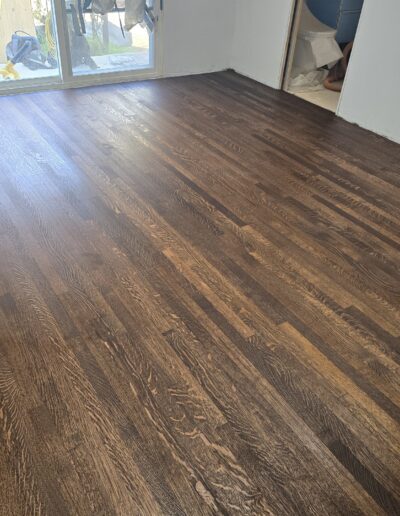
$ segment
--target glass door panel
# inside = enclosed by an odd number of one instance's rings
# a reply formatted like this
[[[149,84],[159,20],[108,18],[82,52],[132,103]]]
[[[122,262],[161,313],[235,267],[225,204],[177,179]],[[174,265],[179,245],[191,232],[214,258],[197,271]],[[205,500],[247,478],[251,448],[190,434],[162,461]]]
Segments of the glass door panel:
[[[30,79],[36,80],[59,79],[60,75],[56,28],[53,7],[53,0],[0,0],[0,88],[13,87],[13,83]]]
[[[154,64],[153,40],[154,28],[152,13],[152,2],[145,3],[144,0],[86,0],[65,0],[66,24],[68,28],[69,45],[72,71],[74,76],[141,70],[153,68]],[[134,26],[130,27],[132,21],[129,16],[132,5],[137,8],[136,15],[133,20]]]

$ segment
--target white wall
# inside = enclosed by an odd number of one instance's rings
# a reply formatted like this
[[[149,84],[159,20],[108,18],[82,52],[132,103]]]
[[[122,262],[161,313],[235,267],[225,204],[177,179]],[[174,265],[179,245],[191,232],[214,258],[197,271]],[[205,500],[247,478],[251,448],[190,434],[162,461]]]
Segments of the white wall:
[[[293,0],[236,0],[236,9],[235,26],[232,49],[231,67],[240,73],[272,87],[279,88],[286,56],[286,49],[293,6]]]
[[[279,88],[286,56],[286,47],[294,0],[164,0],[164,12],[162,44],[163,48],[163,76],[181,75],[217,71],[232,68],[240,73],[272,87]]]
[[[390,138],[400,143],[400,0],[365,0],[358,31],[347,76],[345,82],[338,114],[347,120]]]
[[[163,71],[164,76],[191,74],[224,70],[229,69],[233,35],[236,0],[164,0],[163,43],[164,64]]]

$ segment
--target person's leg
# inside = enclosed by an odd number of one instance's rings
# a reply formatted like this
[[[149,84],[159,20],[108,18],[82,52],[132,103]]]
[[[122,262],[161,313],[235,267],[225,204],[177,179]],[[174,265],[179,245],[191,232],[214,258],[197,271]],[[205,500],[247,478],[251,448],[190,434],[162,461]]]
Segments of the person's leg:
[[[353,45],[353,41],[347,45],[343,51],[343,58],[330,70],[328,75],[324,82],[324,87],[327,89],[338,92],[342,90],[344,78],[346,74],[347,69],[350,58]]]

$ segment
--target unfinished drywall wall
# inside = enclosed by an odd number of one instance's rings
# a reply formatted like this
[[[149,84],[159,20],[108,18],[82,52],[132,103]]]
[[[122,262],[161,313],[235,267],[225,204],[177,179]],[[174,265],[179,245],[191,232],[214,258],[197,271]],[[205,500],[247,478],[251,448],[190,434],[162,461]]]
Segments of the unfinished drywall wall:
[[[338,113],[342,118],[390,138],[400,143],[400,32],[399,28],[400,14],[400,0],[365,0],[349,68],[346,78]]]
[[[294,0],[236,0],[235,24],[232,48],[231,67],[240,73],[272,87],[280,88],[286,56],[288,38],[294,4]]]
[[[163,76],[192,74],[224,70],[230,66],[230,60],[233,35],[236,0],[164,0],[163,41]]]

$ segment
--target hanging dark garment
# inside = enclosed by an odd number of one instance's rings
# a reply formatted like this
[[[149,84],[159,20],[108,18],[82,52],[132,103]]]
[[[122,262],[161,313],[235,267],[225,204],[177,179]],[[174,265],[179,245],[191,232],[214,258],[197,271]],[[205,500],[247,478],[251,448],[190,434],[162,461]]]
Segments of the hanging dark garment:
[[[83,12],[84,7],[83,6],[82,1],[84,0],[77,0],[77,4],[78,10],[79,21],[81,28],[83,34],[86,34],[86,29],[84,17]]]
[[[94,60],[92,59],[89,45],[84,35],[83,35],[79,21],[79,17],[77,12],[75,6],[71,4],[72,29],[70,33],[71,55],[72,62],[72,66],[75,67],[82,65],[88,66],[93,70],[98,68]]]

